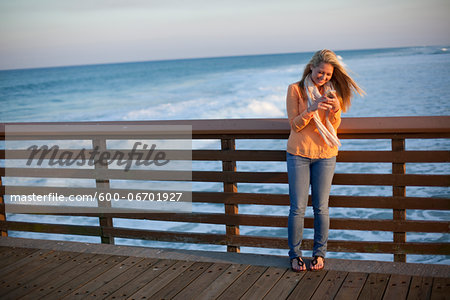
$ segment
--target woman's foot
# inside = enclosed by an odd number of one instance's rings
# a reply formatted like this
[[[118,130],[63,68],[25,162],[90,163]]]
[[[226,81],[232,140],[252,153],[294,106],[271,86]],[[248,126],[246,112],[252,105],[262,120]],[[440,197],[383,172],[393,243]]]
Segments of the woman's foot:
[[[304,262],[301,257],[297,257],[290,260],[291,264],[291,267],[292,271],[297,272],[299,272],[306,271],[306,267]]]
[[[323,269],[324,267],[324,261],[325,261],[323,257],[319,256],[315,256],[311,262],[311,266],[310,267],[311,271],[318,271]]]

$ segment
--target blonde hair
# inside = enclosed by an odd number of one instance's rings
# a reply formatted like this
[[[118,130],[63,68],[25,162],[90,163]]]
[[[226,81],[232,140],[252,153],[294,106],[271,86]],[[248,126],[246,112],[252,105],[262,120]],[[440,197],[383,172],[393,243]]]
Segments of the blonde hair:
[[[354,94],[364,95],[365,93],[348,74],[346,70],[339,60],[335,53],[332,50],[324,49],[316,52],[305,67],[302,78],[299,83],[301,93],[303,99],[307,99],[304,81],[308,74],[312,73],[311,67],[312,68],[318,67],[321,63],[330,63],[334,68],[332,76],[330,80],[332,83],[335,89],[343,111],[347,111],[351,104],[351,99]]]

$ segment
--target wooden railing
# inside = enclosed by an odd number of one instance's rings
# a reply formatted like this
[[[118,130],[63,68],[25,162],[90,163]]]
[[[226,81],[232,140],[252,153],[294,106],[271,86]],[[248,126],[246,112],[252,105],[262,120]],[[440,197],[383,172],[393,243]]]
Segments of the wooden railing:
[[[239,205],[262,205],[289,206],[288,194],[266,193],[243,193],[238,190],[238,183],[273,184],[287,184],[287,172],[247,172],[237,171],[236,162],[249,161],[264,164],[268,162],[284,162],[286,157],[285,150],[242,150],[236,148],[236,142],[243,139],[260,140],[286,140],[289,134],[289,125],[286,119],[259,119],[237,120],[218,120],[60,123],[48,123],[64,125],[79,124],[94,125],[169,125],[180,124],[192,126],[192,139],[220,141],[220,149],[198,149],[192,151],[192,161],[222,161],[222,171],[204,170],[192,172],[192,182],[220,182],[223,186],[223,191],[192,191],[192,203],[212,203],[225,205],[222,213],[197,212],[189,213],[139,213],[135,214],[121,213],[104,214],[94,213],[72,213],[68,215],[99,217],[99,226],[64,225],[8,220],[3,201],[1,196],[0,227],[3,237],[10,231],[52,233],[93,236],[100,236],[103,243],[114,243],[114,238],[124,238],[174,242],[226,245],[229,252],[239,252],[242,246],[282,249],[288,248],[286,237],[240,235],[240,226],[287,227],[287,216],[245,214],[239,213]],[[372,186],[375,191],[381,186],[391,186],[392,195],[330,195],[329,207],[388,209],[392,211],[393,219],[336,218],[331,215],[330,228],[336,230],[352,230],[365,231],[392,232],[392,241],[329,239],[328,250],[338,252],[381,253],[394,254],[394,261],[406,261],[406,254],[450,255],[450,244],[446,241],[408,242],[406,236],[408,232],[449,234],[449,220],[410,220],[406,218],[406,210],[450,210],[450,198],[414,197],[406,195],[406,187],[450,187],[449,169],[450,153],[449,149],[427,150],[405,150],[405,141],[411,139],[443,139],[446,143],[450,137],[450,116],[437,117],[348,118],[344,118],[338,133],[341,139],[365,140],[369,146],[372,141],[386,140],[391,142],[391,150],[341,150],[338,156],[338,163],[392,163],[392,172],[384,174],[336,173],[332,185]],[[89,178],[96,181],[96,188],[21,186],[1,186],[1,195],[5,195],[5,191],[21,194],[45,194],[50,191],[65,194],[73,193],[86,194],[94,191],[127,193],[139,191],[130,189],[117,189],[109,187],[109,179],[118,179],[117,174],[106,169],[107,178],[98,178],[95,172],[81,169],[79,173],[60,169],[57,178]],[[139,219],[224,225],[226,229],[223,234],[163,231],[158,229],[144,230],[137,228],[120,228],[112,224],[115,218]],[[46,178],[53,176],[44,168],[35,169],[13,168],[7,173],[3,167],[0,174],[4,177],[23,177]],[[409,163],[438,163],[444,174],[407,174],[404,167]],[[3,150],[0,154],[0,159],[26,159],[30,153],[23,150]],[[101,143],[106,149],[106,140],[99,141],[85,133],[69,131],[63,139],[84,140],[91,139],[93,143]],[[313,228],[313,218],[305,218],[305,228]],[[302,248],[312,250],[312,240],[305,240]],[[116,149],[107,149],[113,154]],[[6,124],[2,124],[3,132]]]

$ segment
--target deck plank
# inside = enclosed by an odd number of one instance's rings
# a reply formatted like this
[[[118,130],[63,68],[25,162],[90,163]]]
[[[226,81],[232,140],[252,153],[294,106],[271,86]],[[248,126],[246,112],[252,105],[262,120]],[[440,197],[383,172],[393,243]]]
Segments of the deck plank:
[[[141,299],[145,297],[149,298],[151,297],[162,289],[174,279],[191,266],[194,262],[182,261],[178,261],[168,268],[163,272],[150,281],[144,286],[126,299]]]
[[[121,299],[126,299],[138,291],[142,288],[149,282],[165,271],[169,268],[173,266],[176,262],[175,260],[169,260],[163,259],[165,260],[160,260],[150,267],[148,269],[128,283],[128,284],[123,286],[119,289],[104,299],[116,300]]]
[[[348,274],[340,289],[335,298],[336,300],[357,299],[366,281],[369,274],[365,273],[356,272],[354,273],[348,273]]]
[[[327,273],[328,272],[324,270],[316,271],[317,272],[308,271],[298,284],[292,292],[287,299],[310,299],[323,280]]]
[[[33,286],[37,286],[33,289],[29,289],[26,294],[23,294],[21,299],[31,299],[33,300],[44,296],[50,292],[55,288],[65,283],[67,277],[72,276],[88,266],[90,267],[92,264],[92,260],[96,254],[90,253],[83,253],[72,259],[67,261],[49,272],[48,276],[44,276],[40,277],[32,282]]]
[[[73,264],[71,269],[66,272],[54,277],[48,284],[42,286],[31,293],[22,298],[25,299],[36,299],[40,298],[51,299],[58,299],[64,295],[64,292],[67,292],[67,285],[73,281],[75,281],[78,276],[84,276],[84,278],[87,278],[92,269],[105,262],[111,256],[107,255],[98,255],[93,254],[95,255],[86,261]]]
[[[41,251],[37,249],[15,248],[9,248],[9,252],[6,248],[0,254],[0,269],[4,268],[4,267],[9,265],[22,259],[23,258],[36,252],[37,252]]]
[[[230,267],[230,264],[222,263],[215,263],[211,266],[202,274],[187,286],[179,293],[172,300],[176,300],[195,299],[199,292],[205,290],[209,286]]]
[[[54,251],[48,250],[40,250],[42,251],[37,251],[30,253],[30,254],[15,261],[9,261],[9,264],[4,266],[0,269],[0,278],[4,278],[10,275],[8,274],[17,270],[25,270],[24,267],[26,267],[26,269],[30,270],[32,262],[37,258],[42,259]],[[1,284],[3,284],[3,280],[2,279]]]
[[[52,276],[52,271],[60,265],[81,255],[81,253],[67,252],[54,252],[42,259],[37,259],[31,271],[27,268],[23,268],[22,270],[17,270],[9,274],[6,279],[8,283],[3,285],[0,289],[1,297],[5,297],[7,299],[16,299],[20,296],[23,296],[31,290],[48,281]],[[43,264],[38,265],[39,261]]]
[[[408,294],[407,300],[415,300],[430,299],[431,297],[431,291],[433,282],[433,278],[431,277],[424,277],[414,276],[411,281],[410,288]]]
[[[301,273],[294,272],[287,268],[284,273],[280,279],[272,288],[269,292],[263,299],[269,300],[274,299],[286,299],[307,272],[299,272]]]
[[[375,300],[382,299],[387,285],[389,281],[390,275],[388,274],[379,274],[372,273],[368,277],[364,286],[358,298],[358,299],[363,300]]]
[[[188,285],[194,280],[204,273],[213,263],[196,262],[181,274],[175,278],[162,289],[157,292],[156,294],[152,295],[152,298],[159,299],[171,299]]]
[[[2,256],[4,252],[10,253],[14,248],[7,246],[0,246],[0,257]]]
[[[243,274],[237,278],[235,282],[234,282],[217,298],[218,300],[231,299],[239,299],[258,279],[262,274],[266,271],[267,267],[261,266],[251,266],[245,270]]]
[[[405,275],[392,274],[386,288],[386,290],[383,299],[387,300],[391,300],[406,299],[408,292],[411,280],[411,276]]]
[[[116,277],[103,285],[84,298],[87,299],[101,299],[106,297],[117,291],[119,289],[124,286],[129,282],[133,280],[138,276],[157,262],[158,259],[148,258],[140,261],[132,266],[121,273]]]
[[[0,282],[0,296],[6,293],[5,289],[12,289],[10,285],[13,284],[17,287],[26,282],[20,279],[25,276],[29,276],[32,274],[36,274],[40,269],[45,268],[45,265],[51,263],[53,260],[58,259],[68,252],[61,252],[47,251],[42,255],[33,255],[29,257],[24,258],[26,264],[19,263],[22,266],[27,266],[16,268],[15,265],[13,270],[8,270],[7,276],[3,277]]]
[[[346,277],[347,273],[342,271],[329,270],[325,276],[320,285],[316,290],[311,299],[312,300],[334,299]]]
[[[257,300],[261,299],[268,294],[268,293],[272,288],[280,279],[282,277],[286,270],[285,268],[273,267],[269,267],[261,276],[251,287],[240,299],[243,300]]]
[[[17,250],[21,250],[25,251],[30,250],[37,250],[35,249],[20,248],[5,246],[0,246],[0,259],[11,256]]]
[[[49,294],[45,295],[42,299],[61,299],[92,280],[96,278],[110,269],[116,265],[124,261],[128,257],[124,256],[120,256],[100,255],[101,260],[95,264],[92,268],[84,272],[77,272],[74,276],[70,277],[68,281]]]
[[[116,264],[107,270],[98,277],[94,278],[68,295],[64,298],[71,299],[85,299],[85,297],[89,295],[93,292],[100,288],[105,284],[112,280],[133,266],[141,262],[144,258],[136,257],[129,257],[124,260]]]
[[[441,300],[445,299],[446,300],[450,299],[450,278],[434,278],[433,280],[433,284],[432,288],[431,297],[432,300]]]
[[[201,292],[196,299],[201,300],[211,299],[215,299],[218,297],[250,267],[249,265],[237,264],[233,264],[224,272],[206,289]]]

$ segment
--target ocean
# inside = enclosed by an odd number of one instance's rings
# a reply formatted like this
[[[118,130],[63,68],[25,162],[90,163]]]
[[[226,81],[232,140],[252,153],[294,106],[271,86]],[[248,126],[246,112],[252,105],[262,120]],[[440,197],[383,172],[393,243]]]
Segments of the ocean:
[[[254,118],[286,118],[285,102],[287,86],[299,80],[305,65],[313,53],[298,53],[172,60],[0,71],[0,103],[2,107],[1,122],[168,120]],[[354,78],[367,93],[366,97],[354,97],[352,107],[342,117],[425,116],[450,115],[450,46],[430,46],[401,48],[336,51]],[[224,226],[203,224],[130,220],[115,220],[115,226],[157,229],[221,233],[225,232]],[[392,218],[392,211],[379,209],[358,209],[330,208],[331,217],[385,219]],[[330,230],[330,239],[350,239],[392,241],[392,233]],[[391,173],[391,164],[346,164],[337,164],[336,173]],[[225,247],[116,239],[117,244],[226,251]],[[374,190],[367,187],[333,186],[331,194],[340,195],[391,195],[392,187],[384,187]],[[390,150],[389,141],[373,141],[343,140],[342,150]],[[407,140],[407,150],[450,149],[450,140]],[[238,149],[285,149],[287,141],[259,141],[245,140],[236,142]],[[407,173],[448,174],[450,164],[407,164]],[[95,242],[100,242],[98,237],[64,236],[49,234],[10,232],[10,236]],[[407,196],[450,198],[450,188],[407,188]],[[407,219],[426,220],[450,220],[449,211],[423,211],[407,210]],[[287,185],[270,185],[240,184],[237,189],[242,192],[287,193]],[[264,236],[287,236],[286,228],[266,228],[241,226],[241,234]],[[240,205],[239,211],[248,214],[262,213],[287,216],[288,208],[273,206],[265,207]],[[263,165],[249,162],[239,162],[238,170],[286,171],[285,163],[275,162]],[[98,219],[48,216],[44,222],[55,223],[97,225]],[[392,260],[392,255],[383,254],[336,253],[330,252],[328,257],[363,259]],[[408,262],[421,262],[450,264],[450,256],[408,255]],[[407,241],[450,241],[450,234],[407,234]],[[247,248],[243,246],[241,252],[263,253],[287,255],[287,250]],[[197,162],[192,165],[195,170],[220,170],[220,163]],[[223,212],[223,205],[194,205],[194,211]],[[221,184],[194,184],[194,190],[208,191],[221,190]],[[42,221],[40,217],[10,214],[7,219],[15,220]],[[194,147],[219,148],[218,141],[206,141],[201,143],[194,143]],[[305,230],[305,238],[312,238],[312,229]]]

